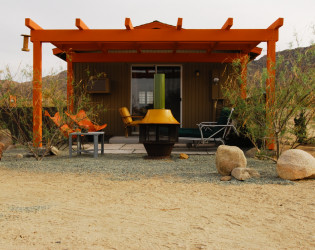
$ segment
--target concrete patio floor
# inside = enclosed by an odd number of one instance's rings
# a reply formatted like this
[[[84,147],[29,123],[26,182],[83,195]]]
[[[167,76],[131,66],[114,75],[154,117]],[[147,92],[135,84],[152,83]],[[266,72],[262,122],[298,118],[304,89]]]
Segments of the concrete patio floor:
[[[104,153],[107,154],[146,154],[146,151],[143,145],[137,141],[139,140],[137,136],[129,136],[128,138],[121,136],[117,136],[110,138],[109,143],[104,144]],[[217,148],[215,144],[199,145],[196,147],[192,147],[188,148],[185,143],[181,142],[175,144],[171,154],[178,154],[182,153],[199,155],[204,154],[215,154]],[[93,144],[86,144],[83,146],[87,149],[93,149]],[[99,152],[101,147],[99,144]]]

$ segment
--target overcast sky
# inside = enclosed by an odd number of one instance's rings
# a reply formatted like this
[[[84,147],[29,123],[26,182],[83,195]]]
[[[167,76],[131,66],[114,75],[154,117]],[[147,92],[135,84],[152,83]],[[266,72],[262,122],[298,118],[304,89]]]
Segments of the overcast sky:
[[[301,46],[308,46],[314,38],[315,12],[315,0],[192,0],[87,0],[0,0],[1,5],[0,26],[1,39],[0,70],[9,67],[13,73],[18,75],[19,69],[24,69],[32,66],[32,44],[29,45],[31,52],[22,52],[22,39],[21,34],[30,34],[29,30],[25,25],[25,18],[30,18],[44,29],[75,29],[75,18],[81,18],[90,29],[124,29],[124,23],[125,17],[130,17],[134,26],[157,20],[176,26],[178,16],[183,18],[183,28],[219,29],[230,16],[234,18],[233,28],[237,29],[266,28],[280,17],[284,17],[284,26],[280,28],[280,37],[277,43],[277,52],[290,48],[290,43],[296,40],[294,34],[297,33]],[[58,72],[66,68],[66,63],[56,57],[52,53],[53,46],[49,44],[43,44],[43,76],[53,72]],[[259,46],[263,48],[262,54],[266,54],[266,44],[264,43]]]

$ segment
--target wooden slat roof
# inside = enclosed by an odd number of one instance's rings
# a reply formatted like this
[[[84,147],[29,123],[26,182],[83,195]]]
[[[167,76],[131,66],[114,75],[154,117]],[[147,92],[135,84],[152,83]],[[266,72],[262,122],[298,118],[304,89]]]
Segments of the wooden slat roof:
[[[232,29],[233,19],[229,17],[221,29],[182,29],[183,19],[179,18],[176,26],[167,24],[157,21],[133,27],[130,19],[126,18],[125,23],[126,29],[91,29],[80,19],[76,19],[75,25],[79,29],[61,30],[47,30],[42,28],[29,18],[27,18],[25,23],[31,30],[31,41],[36,41],[50,43],[57,47],[53,50],[54,54],[64,59],[66,53],[71,53],[73,62],[166,62],[230,62],[237,58],[248,55],[253,59],[261,53],[261,49],[257,47],[261,42],[274,41],[278,41],[278,30],[283,24],[283,19],[279,18],[266,29]]]

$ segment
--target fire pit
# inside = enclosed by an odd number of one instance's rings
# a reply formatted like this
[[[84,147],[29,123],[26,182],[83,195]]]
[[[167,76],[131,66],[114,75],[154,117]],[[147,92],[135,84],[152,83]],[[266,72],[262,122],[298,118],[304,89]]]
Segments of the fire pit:
[[[175,142],[178,142],[178,131],[179,123],[173,116],[171,110],[167,109],[150,109],[140,124],[139,142],[143,143],[149,157],[152,158],[166,158],[170,157],[171,152],[173,148]]]

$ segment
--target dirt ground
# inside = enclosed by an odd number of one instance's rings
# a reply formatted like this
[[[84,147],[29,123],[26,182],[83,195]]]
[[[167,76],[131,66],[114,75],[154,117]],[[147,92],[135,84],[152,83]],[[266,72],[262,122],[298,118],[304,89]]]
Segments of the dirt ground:
[[[315,249],[315,243],[315,205],[314,200],[315,180],[298,181],[293,185],[278,185],[274,184],[262,185],[251,184],[237,185],[224,185],[208,183],[182,183],[173,181],[172,178],[157,179],[153,178],[135,181],[112,181],[99,174],[55,173],[37,173],[0,168],[0,249]]]

